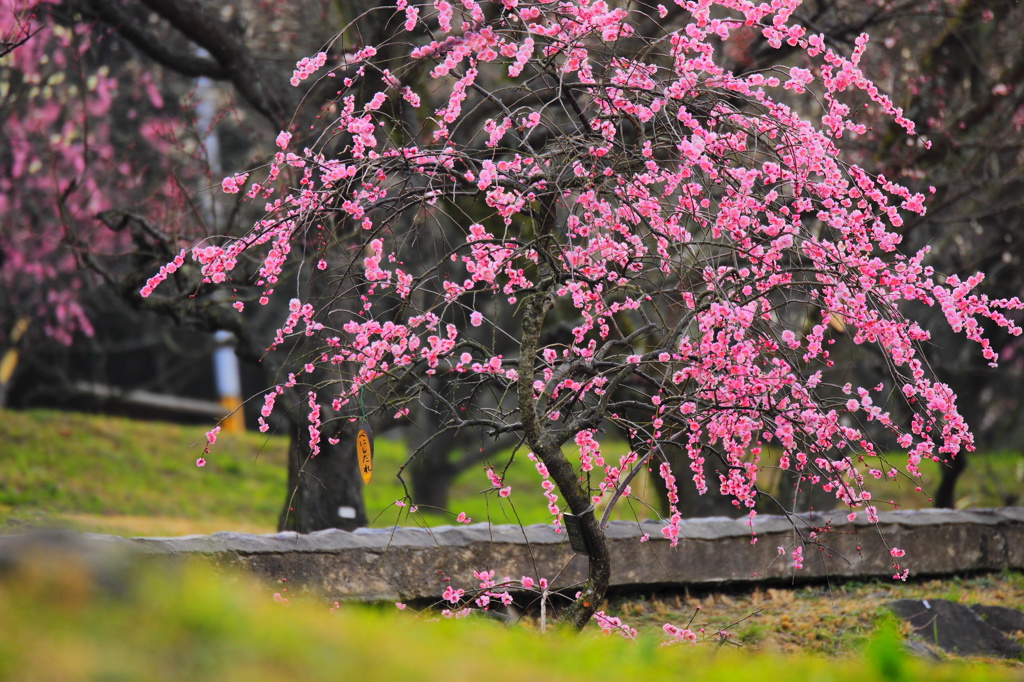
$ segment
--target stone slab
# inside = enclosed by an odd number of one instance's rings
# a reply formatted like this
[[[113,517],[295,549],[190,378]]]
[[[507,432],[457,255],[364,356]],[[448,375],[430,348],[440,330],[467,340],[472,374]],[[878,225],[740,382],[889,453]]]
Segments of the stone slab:
[[[972,608],[943,599],[917,600],[906,600],[893,601],[888,606],[899,617],[909,622],[914,633],[926,641],[952,653],[963,656],[979,656],[1019,660],[1024,650],[1021,645],[1004,635],[1003,631],[986,620],[977,606]],[[1010,621],[1009,609],[1003,609],[998,617]],[[1014,611],[1016,619],[1024,616],[1020,611]],[[998,607],[983,607],[990,609]]]

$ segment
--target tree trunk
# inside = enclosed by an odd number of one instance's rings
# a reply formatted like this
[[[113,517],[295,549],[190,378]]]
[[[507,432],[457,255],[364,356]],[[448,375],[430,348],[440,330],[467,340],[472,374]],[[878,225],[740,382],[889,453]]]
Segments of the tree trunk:
[[[437,512],[448,512],[449,495],[452,484],[458,473],[449,461],[448,441],[436,442],[424,449],[409,465],[412,503],[424,511]]]
[[[457,473],[450,460],[450,452],[453,448],[453,435],[447,434],[437,435],[444,427],[443,420],[439,416],[444,408],[439,405],[433,393],[425,393],[414,406],[410,415],[410,422],[404,432],[408,453],[416,453],[408,467],[410,493],[413,504],[426,511],[447,511],[450,486]],[[427,379],[433,391],[445,391],[445,384],[436,376]]]
[[[580,514],[573,505],[573,510],[580,518],[583,534],[590,551],[588,576],[579,595],[561,615],[560,621],[578,631],[582,630],[590,621],[607,592],[610,582],[611,570],[610,551],[605,533],[593,511]]]
[[[955,492],[958,479],[967,467],[968,457],[967,452],[960,452],[956,457],[950,458],[948,462],[941,470],[940,483],[933,499],[935,508],[955,508]]]
[[[363,499],[363,483],[358,470],[355,442],[357,425],[346,421],[338,434],[338,445],[331,445],[325,437],[321,441],[321,450],[315,457],[311,456],[305,424],[293,419],[288,465],[288,489],[278,525],[279,530],[291,530],[304,533],[330,528],[353,530],[367,525],[368,520]]]
[[[580,518],[582,535],[589,551],[588,577],[583,585],[579,595],[561,615],[560,621],[578,631],[588,624],[608,590],[611,572],[610,553],[607,538],[592,510],[588,493],[581,485],[579,477],[558,443],[554,442],[544,430],[536,410],[533,385],[538,347],[544,319],[553,304],[553,298],[548,291],[529,296],[524,303],[517,392],[519,408],[526,442],[548,468],[549,474],[574,515]]]

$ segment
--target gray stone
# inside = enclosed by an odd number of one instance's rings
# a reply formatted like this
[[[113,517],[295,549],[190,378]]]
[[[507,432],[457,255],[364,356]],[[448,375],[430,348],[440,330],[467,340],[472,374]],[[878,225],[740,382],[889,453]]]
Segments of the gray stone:
[[[949,652],[959,655],[1019,659],[1024,652],[1021,645],[1005,636],[1000,630],[987,623],[976,611],[961,604],[941,599],[926,600],[900,600],[889,604],[890,609],[901,618],[909,622],[915,634]]]
[[[941,661],[941,657],[927,644],[918,640],[908,640],[902,643],[905,650],[910,654],[920,659],[931,662],[937,662]]]
[[[1016,609],[999,606],[985,605],[974,605],[970,608],[989,625],[1010,636],[1020,633],[1024,633],[1024,612]]]
[[[82,534],[61,530],[43,530],[24,535],[4,537],[0,543],[0,578],[21,574],[28,574],[56,585],[67,579],[70,574],[86,578],[79,584],[92,586],[102,591],[116,595],[123,594],[128,587],[139,557],[132,551],[130,542],[121,538],[100,535]]]

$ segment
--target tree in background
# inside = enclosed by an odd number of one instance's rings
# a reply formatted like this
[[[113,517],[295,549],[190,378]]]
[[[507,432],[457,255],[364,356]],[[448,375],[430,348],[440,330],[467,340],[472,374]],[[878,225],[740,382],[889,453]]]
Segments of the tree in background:
[[[303,95],[288,85],[288,74],[276,68],[279,50],[308,51],[309,26],[322,26],[328,6],[306,7],[298,23],[274,3],[255,3],[219,8],[196,2],[126,3],[92,0],[80,2],[4,2],[0,27],[5,38],[3,109],[10,144],[3,152],[0,246],[3,254],[4,309],[0,314],[0,341],[14,341],[8,334],[21,319],[33,322],[30,332],[69,342],[73,333],[92,329],[76,292],[95,287],[98,281],[142,311],[171,319],[175,324],[207,331],[232,331],[241,358],[260,363],[279,311],[251,309],[244,317],[230,306],[256,291],[248,286],[228,292],[201,285],[197,270],[183,263],[182,250],[210,235],[230,235],[254,219],[245,205],[219,192],[223,173],[249,167],[265,153],[251,142],[303,118],[296,110]],[[308,457],[305,438],[295,437],[289,488],[281,525],[303,531],[335,526],[354,528],[367,522],[350,438],[339,448],[327,445],[300,484],[299,469]],[[139,293],[156,270],[168,261],[177,278],[157,295],[144,298]],[[298,412],[306,396],[289,396],[297,411],[284,411],[280,427],[289,432],[305,428],[305,415]],[[268,384],[276,384],[287,360],[261,362]],[[261,16],[266,20],[263,33],[246,32]]]
[[[166,202],[154,174],[140,170],[147,165],[162,169],[167,147],[159,135],[121,136],[126,126],[155,133],[162,125],[162,98],[145,72],[112,74],[101,56],[104,42],[83,26],[62,26],[42,23],[32,7],[13,6],[0,12],[0,32],[4,44],[0,93],[6,143],[0,152],[0,285],[6,294],[0,299],[0,346],[16,347],[22,339],[48,337],[67,346],[76,332],[92,335],[92,326],[77,295],[90,284],[88,274],[82,266],[82,250],[100,254],[126,249],[126,241],[96,222],[95,214],[112,207],[112,200],[128,202],[155,199],[158,205]],[[6,388],[10,375],[0,378]]]
[[[984,272],[978,291],[993,297],[1018,295],[1024,287],[1021,271],[1022,246],[1019,216],[1024,187],[1020,173],[1024,136],[1024,63],[1020,28],[1024,12],[1019,3],[991,0],[941,4],[939,11],[915,12],[913,6],[878,27],[888,37],[869,66],[886,89],[901,92],[902,105],[932,143],[929,148],[902,143],[889,126],[878,125],[880,144],[867,151],[882,172],[915,188],[935,187],[928,214],[907,222],[902,231],[909,248],[932,245],[928,263],[941,272]],[[1021,361],[1019,340],[990,327],[993,343],[1002,348],[1000,370],[996,370],[966,348],[949,330],[938,331],[934,310],[921,318],[937,330],[929,357],[935,372],[960,395],[965,417],[975,431],[980,449],[1017,448],[1021,437],[1020,396]],[[937,506],[954,507],[956,479],[973,456],[949,458],[934,497]]]
[[[981,322],[1021,332],[1003,313],[1022,303],[975,293],[982,276],[939,276],[925,262],[929,249],[899,252],[906,216],[923,214],[925,196],[843,158],[837,141],[866,135],[859,108],[894,119],[914,144],[931,144],[859,67],[869,38],[858,34],[847,57],[793,19],[797,1],[756,6],[739,0],[621,8],[598,2],[446,2],[379,9],[386,32],[373,44],[344,29],[328,49],[296,64],[292,86],[314,78],[337,92],[300,148],[288,129],[277,134],[278,151],[270,167],[224,179],[224,190],[266,203],[267,213],[242,238],[203,242],[190,253],[207,284],[231,282],[238,262],[255,256],[266,301],[290,258],[326,275],[302,281],[272,348],[294,337],[314,341],[301,369],[265,398],[269,408],[285,386],[306,392],[310,459],[340,425],[364,419],[369,410],[401,420],[413,404],[429,404],[441,426],[435,438],[453,438],[472,428],[517,438],[539,473],[557,531],[564,522],[578,524],[589,558],[590,576],[562,617],[577,628],[588,622],[607,590],[610,567],[602,522],[639,472],[654,468],[669,490],[670,511],[663,532],[671,540],[679,533],[678,485],[686,477],[702,493],[715,488],[753,519],[762,456],[769,447],[780,452],[779,464],[874,521],[878,507],[863,486],[864,477],[916,477],[921,459],[951,457],[974,446],[951,389],[931,376],[920,350],[931,334],[902,312],[905,303],[936,307],[993,364],[997,358]],[[803,64],[735,73],[715,59],[719,42],[754,28],[771,48],[799,55]],[[855,345],[870,345],[885,361],[887,379],[868,386],[831,382],[833,331],[839,327]],[[866,426],[878,424],[909,454],[899,469],[875,446]],[[603,456],[601,435],[612,428],[628,435],[632,450],[615,462]],[[795,565],[816,531],[796,525]],[[499,470],[486,470],[494,495],[511,496]],[[689,470],[671,469],[669,452],[685,452]],[[707,457],[722,464],[716,481],[703,476]],[[159,291],[163,271],[142,292]],[[292,178],[285,189],[271,183],[286,173]],[[782,102],[804,94],[800,107]]]

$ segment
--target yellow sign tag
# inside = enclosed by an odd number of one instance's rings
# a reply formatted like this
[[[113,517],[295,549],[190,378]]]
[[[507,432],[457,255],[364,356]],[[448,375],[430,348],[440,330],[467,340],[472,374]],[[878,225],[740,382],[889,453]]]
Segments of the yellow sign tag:
[[[373,455],[372,432],[369,425],[363,422],[360,426],[356,436],[356,449],[360,472],[364,483],[368,484],[372,475]]]

